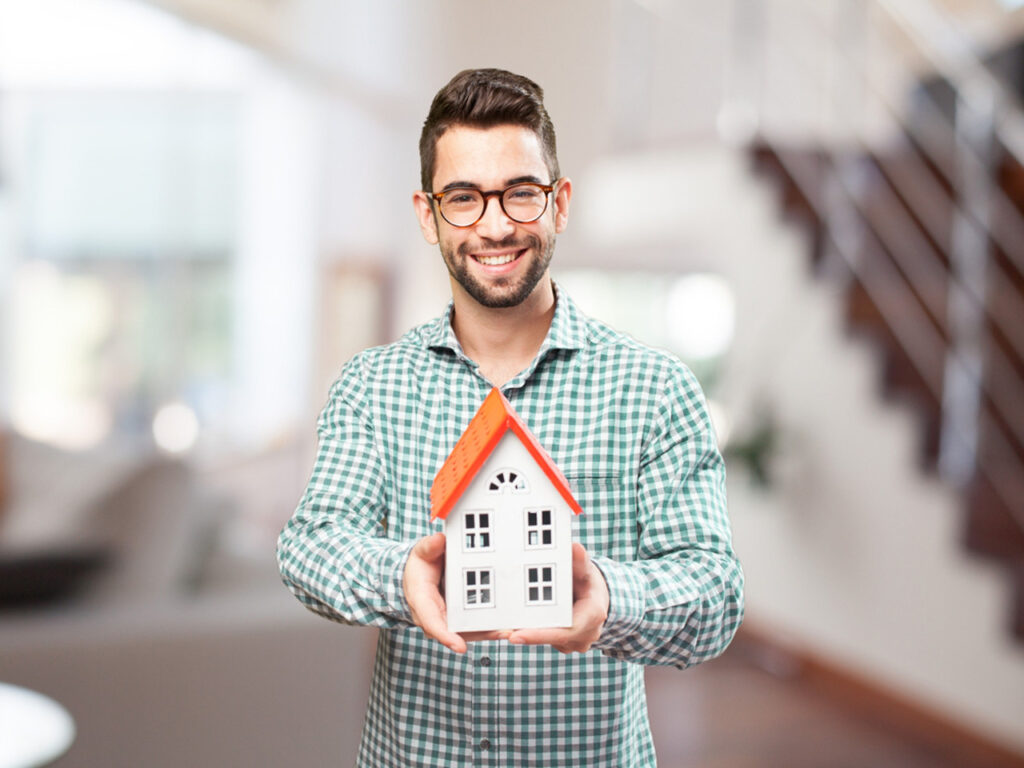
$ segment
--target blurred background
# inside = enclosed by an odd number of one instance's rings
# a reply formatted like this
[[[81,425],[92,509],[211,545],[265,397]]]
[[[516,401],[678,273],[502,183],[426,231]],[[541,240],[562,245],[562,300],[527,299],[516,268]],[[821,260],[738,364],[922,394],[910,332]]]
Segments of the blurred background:
[[[705,386],[727,463],[735,544],[747,574],[747,622],[726,657],[692,671],[650,670],[651,720],[664,766],[1024,765],[1024,76],[1024,12],[1009,0],[527,0],[511,5],[460,0],[0,0],[0,681],[40,691],[68,709],[77,733],[60,766],[350,765],[361,728],[374,632],[330,624],[305,612],[278,582],[273,544],[312,468],[316,416],[342,363],[362,347],[387,342],[445,309],[449,287],[437,250],[423,243],[409,202],[418,182],[417,136],[434,92],[461,68],[498,65],[540,82],[558,132],[561,169],[574,180],[573,219],[558,245],[553,274],[586,312],[686,360]]]

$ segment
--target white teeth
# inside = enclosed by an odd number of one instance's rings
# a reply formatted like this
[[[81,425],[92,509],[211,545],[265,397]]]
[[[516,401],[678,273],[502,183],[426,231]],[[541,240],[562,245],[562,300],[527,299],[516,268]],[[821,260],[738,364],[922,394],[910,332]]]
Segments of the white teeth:
[[[496,266],[506,264],[512,262],[517,257],[513,252],[508,254],[493,256],[479,256],[475,257],[478,262],[484,265],[491,266]]]

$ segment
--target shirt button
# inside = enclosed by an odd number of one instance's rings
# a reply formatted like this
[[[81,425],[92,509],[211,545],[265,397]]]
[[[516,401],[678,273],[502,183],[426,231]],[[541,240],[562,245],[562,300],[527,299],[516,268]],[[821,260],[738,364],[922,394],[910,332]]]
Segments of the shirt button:
[[[484,667],[490,667],[492,663],[491,657],[485,656],[480,659],[480,665]]]
[[[479,745],[482,750],[489,750],[491,747],[491,743],[489,739],[485,738],[481,740]]]

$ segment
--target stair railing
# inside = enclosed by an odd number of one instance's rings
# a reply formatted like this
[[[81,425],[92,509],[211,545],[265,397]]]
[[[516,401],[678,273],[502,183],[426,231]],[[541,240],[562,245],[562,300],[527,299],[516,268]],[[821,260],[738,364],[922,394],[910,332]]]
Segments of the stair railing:
[[[1018,417],[1024,401],[1024,381],[998,345],[986,343],[988,323],[999,330],[1024,360],[1024,339],[1005,329],[1024,323],[1024,301],[1010,291],[1012,307],[989,301],[989,291],[1007,284],[1010,279],[993,256],[992,245],[998,246],[1013,268],[1024,276],[1024,218],[994,180],[994,159],[1000,146],[1024,168],[1024,114],[1016,98],[981,62],[962,35],[930,3],[919,0],[839,0],[840,29],[818,28],[832,39],[845,95],[835,106],[844,111],[825,180],[809,178],[805,169],[777,157],[824,224],[828,243],[871,299],[910,361],[942,407],[939,467],[944,477],[963,489],[979,471],[1024,531],[1024,465],[1013,444],[1024,446],[1024,420]],[[956,108],[952,124],[926,92],[920,105],[931,119],[912,121],[875,80],[864,59],[870,14],[879,13],[893,23],[953,88]],[[891,210],[901,210],[900,197],[911,210],[902,221],[894,218],[882,226],[866,227],[862,175],[851,156],[870,154],[873,149],[851,118],[870,96],[908,139],[910,161],[923,172],[889,172],[884,194],[892,194]],[[733,118],[731,134],[737,135],[735,116],[746,117],[748,136],[759,121],[765,67],[755,59],[767,50],[766,40],[753,37],[764,29],[769,0],[737,0],[736,60],[733,64],[725,114]],[[908,291],[932,281],[944,282],[949,293],[940,301],[929,291],[918,291],[923,306],[893,303],[891,285],[905,285]],[[860,246],[866,242],[884,249],[897,265],[873,263],[869,269],[859,262]],[[940,252],[921,233],[911,216],[919,221]],[[980,429],[987,429],[986,449],[981,454]],[[929,164],[945,176],[942,181],[926,170]],[[808,1],[807,19],[818,19]],[[997,376],[985,376],[985,366],[996,369]],[[819,77],[821,67],[800,76]],[[824,197],[813,187],[824,180]],[[986,401],[1001,418],[991,419]],[[755,30],[750,17],[763,21]]]

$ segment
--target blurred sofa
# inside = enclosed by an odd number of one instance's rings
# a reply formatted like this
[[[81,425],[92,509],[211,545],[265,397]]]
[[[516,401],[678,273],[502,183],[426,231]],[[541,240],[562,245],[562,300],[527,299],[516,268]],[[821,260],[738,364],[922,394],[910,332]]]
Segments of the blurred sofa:
[[[150,453],[128,450],[87,455],[68,453],[15,437],[7,442],[8,500],[0,518],[0,571],[8,577],[0,591],[0,680],[38,690],[65,705],[76,721],[77,739],[58,766],[102,767],[347,765],[354,761],[368,687],[375,632],[333,624],[304,610],[278,581],[272,546],[243,558],[222,543],[235,509],[221,496],[210,492],[183,462]]]

